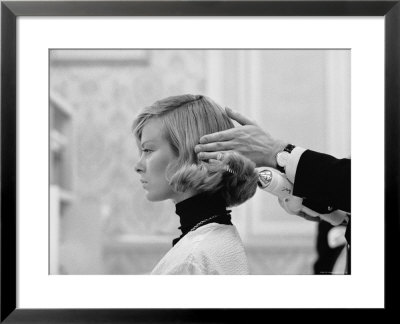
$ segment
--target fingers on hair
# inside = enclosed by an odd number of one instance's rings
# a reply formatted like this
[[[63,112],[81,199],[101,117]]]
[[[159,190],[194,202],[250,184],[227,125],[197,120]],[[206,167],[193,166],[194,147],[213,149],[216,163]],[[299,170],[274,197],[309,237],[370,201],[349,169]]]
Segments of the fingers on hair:
[[[256,125],[256,123],[252,120],[246,117],[240,113],[233,110],[227,107],[225,110],[226,110],[228,116],[232,119],[239,123],[239,124],[243,126],[246,125]]]
[[[233,130],[234,128],[230,129],[229,129],[221,131],[216,133],[204,135],[200,140],[200,144],[204,144],[216,142],[221,141],[227,141],[233,139],[233,134],[232,136]]]

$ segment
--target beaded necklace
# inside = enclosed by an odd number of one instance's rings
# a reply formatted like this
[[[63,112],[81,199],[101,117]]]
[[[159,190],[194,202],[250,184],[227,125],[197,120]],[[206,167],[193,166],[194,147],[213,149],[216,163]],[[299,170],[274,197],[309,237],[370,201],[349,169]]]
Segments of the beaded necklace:
[[[193,227],[189,232],[191,232],[195,230],[199,227],[206,222],[215,218],[219,216],[220,215],[216,215],[212,216],[200,222]]]

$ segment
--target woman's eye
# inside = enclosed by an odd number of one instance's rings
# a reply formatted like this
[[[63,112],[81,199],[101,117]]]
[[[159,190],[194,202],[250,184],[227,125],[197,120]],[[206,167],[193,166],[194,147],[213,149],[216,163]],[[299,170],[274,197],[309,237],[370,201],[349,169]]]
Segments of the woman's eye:
[[[147,154],[153,151],[149,149],[144,149],[141,151]]]

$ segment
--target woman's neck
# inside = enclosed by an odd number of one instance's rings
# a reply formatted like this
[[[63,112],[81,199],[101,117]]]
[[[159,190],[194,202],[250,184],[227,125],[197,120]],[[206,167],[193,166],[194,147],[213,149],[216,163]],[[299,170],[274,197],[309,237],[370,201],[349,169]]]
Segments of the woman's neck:
[[[172,199],[175,205],[180,202],[192,197],[198,194],[198,192],[193,190],[191,190],[183,193],[179,193],[174,197]]]

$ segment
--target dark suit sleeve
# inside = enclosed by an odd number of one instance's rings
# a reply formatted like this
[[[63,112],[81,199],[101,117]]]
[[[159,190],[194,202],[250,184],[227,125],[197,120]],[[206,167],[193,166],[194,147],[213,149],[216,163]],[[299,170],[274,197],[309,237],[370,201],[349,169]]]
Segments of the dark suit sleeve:
[[[316,152],[307,149],[301,156],[296,171],[293,193],[296,196],[304,198],[304,204],[310,203],[308,207],[319,212],[326,212],[338,209],[351,213],[351,159],[337,159],[329,155]]]

